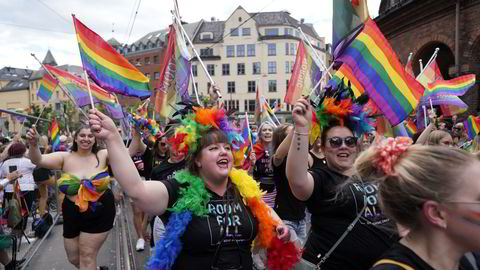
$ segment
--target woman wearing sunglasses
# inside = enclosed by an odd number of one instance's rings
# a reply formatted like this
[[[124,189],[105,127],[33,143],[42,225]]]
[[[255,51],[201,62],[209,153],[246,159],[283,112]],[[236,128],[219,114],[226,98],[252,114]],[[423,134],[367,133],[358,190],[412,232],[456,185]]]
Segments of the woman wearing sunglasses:
[[[384,212],[402,226],[409,229],[409,233],[379,258],[371,270],[403,269],[431,270],[438,269],[458,269],[462,270],[473,269],[471,265],[479,266],[473,259],[475,255],[469,254],[462,261],[463,253],[480,250],[480,183],[479,179],[480,171],[480,155],[475,156],[463,150],[449,147],[416,145],[410,146],[411,140],[407,138],[401,137],[396,139],[390,138],[361,154],[355,164],[356,170],[361,177],[368,178],[378,183],[379,197]]]
[[[295,105],[292,114],[293,121],[295,125],[292,141],[287,158],[287,165],[286,170],[289,184],[296,198],[306,202],[307,208],[311,213],[311,231],[305,244],[302,259],[297,269],[305,270],[321,268],[326,269],[344,270],[368,269],[383,252],[388,249],[397,238],[393,234],[391,225],[387,218],[381,212],[377,202],[376,191],[376,186],[366,182],[347,182],[354,174],[353,165],[358,153],[357,139],[347,125],[347,121],[342,125],[344,118],[336,117],[325,126],[321,135],[322,150],[328,165],[308,170],[308,156],[309,126],[312,120],[312,107],[306,99],[300,99]]]

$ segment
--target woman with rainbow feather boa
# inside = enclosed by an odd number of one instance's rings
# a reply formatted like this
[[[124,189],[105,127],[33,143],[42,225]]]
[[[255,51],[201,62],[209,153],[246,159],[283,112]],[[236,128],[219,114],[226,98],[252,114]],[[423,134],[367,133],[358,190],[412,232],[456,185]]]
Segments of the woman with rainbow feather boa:
[[[254,240],[256,245],[267,249],[269,269],[292,269],[299,258],[299,251],[292,242],[285,241],[289,236],[289,231],[278,217],[261,199],[262,193],[257,184],[245,171],[232,169],[233,159],[232,150],[241,139],[240,135],[233,132],[223,110],[212,108],[208,109],[194,108],[195,113],[188,114],[176,129],[174,135],[169,141],[173,148],[188,155],[187,169],[176,173],[174,180],[158,181],[141,181],[137,171],[134,166],[112,120],[97,110],[90,111],[89,121],[93,132],[98,139],[104,139],[109,153],[111,166],[118,182],[140,208],[153,215],[170,214],[164,238],[156,243],[154,253],[147,263],[147,269],[252,269],[251,247]]]

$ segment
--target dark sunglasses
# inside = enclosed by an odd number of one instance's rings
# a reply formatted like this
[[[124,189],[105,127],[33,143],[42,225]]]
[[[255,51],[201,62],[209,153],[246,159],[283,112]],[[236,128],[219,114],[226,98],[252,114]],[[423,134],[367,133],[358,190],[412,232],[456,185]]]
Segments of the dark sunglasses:
[[[163,142],[158,143],[160,144],[160,146],[164,147],[167,145],[165,144],[167,143]]]
[[[337,148],[341,147],[344,142],[346,146],[351,148],[356,146],[357,144],[357,138],[352,136],[350,136],[343,138],[335,136],[329,139],[328,140],[332,148]]]

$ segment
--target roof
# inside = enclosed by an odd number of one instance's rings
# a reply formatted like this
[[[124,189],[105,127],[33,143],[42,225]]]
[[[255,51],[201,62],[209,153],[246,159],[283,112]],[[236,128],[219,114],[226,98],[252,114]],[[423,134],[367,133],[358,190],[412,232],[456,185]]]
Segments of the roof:
[[[166,39],[166,36],[168,32],[168,29],[161,29],[163,30],[159,30],[151,32],[145,35],[133,43],[128,46],[134,45],[137,46],[141,44],[147,45],[146,44],[149,42],[156,43],[158,39],[159,40],[164,43],[165,43]]]
[[[19,80],[14,80],[9,82],[8,84],[1,88],[0,87],[0,92],[14,91],[17,90],[28,90],[29,88],[29,83],[27,79],[17,79]]]
[[[122,45],[121,43],[114,38],[112,38],[108,40],[107,43],[113,47],[116,47]]]
[[[290,16],[290,13],[287,11],[279,11],[275,12],[267,12],[253,13],[249,13],[251,17],[255,20],[258,26],[276,26],[280,25],[291,26],[295,28],[301,27],[302,31],[306,34],[311,36],[317,39],[321,39],[315,30],[312,24],[306,23],[301,24],[299,21]]]
[[[200,28],[200,27],[204,21],[203,19],[197,22],[184,24],[182,24],[182,25],[189,38],[192,40],[193,38],[196,34]]]
[[[9,67],[5,67],[1,69],[0,70],[0,80],[4,81],[8,81],[22,79],[28,79],[31,75],[33,72],[33,70],[18,68]]]
[[[225,21],[204,21],[201,25],[200,30],[199,28],[198,33],[208,32],[212,32],[213,34],[213,40],[207,40],[209,41],[202,40],[200,39],[200,35],[196,35],[193,41],[192,42],[197,44],[198,43],[213,43],[222,41],[224,32],[225,25]]]
[[[43,61],[42,60],[42,64],[47,64],[53,66],[57,66],[57,63],[52,54],[50,50],[48,50],[46,55]]]

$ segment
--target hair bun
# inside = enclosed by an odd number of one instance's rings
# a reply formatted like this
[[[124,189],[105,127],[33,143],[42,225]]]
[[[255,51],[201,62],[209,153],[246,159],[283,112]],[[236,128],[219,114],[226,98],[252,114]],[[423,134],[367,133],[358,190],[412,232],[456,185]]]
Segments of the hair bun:
[[[394,171],[394,167],[399,158],[408,148],[413,142],[411,138],[407,137],[399,137],[395,138],[389,138],[381,142],[376,146],[374,159],[373,162],[374,166],[378,169],[380,169],[387,175],[391,175]]]

